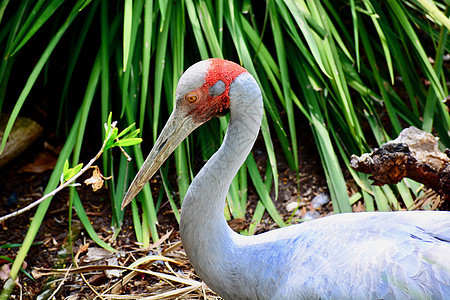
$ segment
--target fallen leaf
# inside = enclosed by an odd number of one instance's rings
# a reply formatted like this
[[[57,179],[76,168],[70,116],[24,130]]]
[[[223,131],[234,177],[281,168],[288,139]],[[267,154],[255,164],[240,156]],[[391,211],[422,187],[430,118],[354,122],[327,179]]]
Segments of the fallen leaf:
[[[32,163],[28,164],[21,168],[18,172],[21,173],[27,172],[30,173],[42,173],[48,170],[52,170],[55,166],[58,158],[53,152],[47,151],[41,151]]]
[[[125,270],[116,269],[113,269],[109,270],[105,270],[105,275],[109,278],[116,277],[120,277]],[[108,266],[119,266],[119,264],[118,260],[116,256],[115,256],[108,258],[106,261]]]
[[[109,257],[111,256],[111,252],[108,251],[102,248],[90,247],[89,249],[88,247],[87,253],[82,259],[83,262],[86,263],[90,263],[102,260],[104,260]]]
[[[0,279],[4,281],[8,279],[9,278],[10,270],[11,272],[10,267],[11,264],[9,263],[7,264],[2,265],[1,269],[0,270]]]
[[[89,247],[87,253],[82,259],[82,263],[88,263],[96,265],[101,264],[105,264],[111,266],[120,266],[117,257],[112,253],[102,248]],[[104,270],[105,274],[108,278],[115,277],[120,277],[125,270],[115,269],[108,270]]]

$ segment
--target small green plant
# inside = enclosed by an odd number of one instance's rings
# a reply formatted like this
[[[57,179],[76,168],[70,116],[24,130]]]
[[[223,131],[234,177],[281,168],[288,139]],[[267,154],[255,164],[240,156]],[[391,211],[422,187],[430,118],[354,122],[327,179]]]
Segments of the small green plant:
[[[132,129],[135,125],[134,123],[130,125],[119,134],[116,126],[117,122],[111,123],[111,112],[108,118],[108,123],[105,124],[106,137],[101,148],[95,157],[91,159],[87,165],[83,168],[83,164],[81,163],[77,165],[73,168],[69,168],[69,164],[68,160],[65,161],[60,178],[60,186],[24,208],[10,214],[0,217],[0,222],[4,221],[31,209],[45,200],[53,196],[63,189],[70,186],[74,187],[81,185],[78,183],[73,183],[76,179],[86,172],[89,168],[93,168],[93,164],[105,151],[118,146],[124,154],[129,160],[131,159],[122,148],[124,146],[130,146],[138,144],[142,142],[142,138],[136,138],[140,130],[136,129],[126,136],[123,136]],[[92,184],[90,181],[86,184]]]

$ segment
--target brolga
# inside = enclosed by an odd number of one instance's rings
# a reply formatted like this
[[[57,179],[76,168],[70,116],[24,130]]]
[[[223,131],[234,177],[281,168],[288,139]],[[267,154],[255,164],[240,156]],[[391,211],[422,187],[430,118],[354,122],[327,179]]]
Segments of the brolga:
[[[122,208],[132,200],[179,144],[195,129],[212,118],[230,113],[229,125],[223,143],[217,152],[212,156],[193,180],[182,203],[180,225],[181,239],[187,255],[196,272],[211,289],[225,299],[450,299],[450,212],[423,211],[403,212],[374,212],[339,214],[278,229],[253,236],[243,236],[235,232],[228,226],[223,214],[226,196],[232,180],[250,152],[258,134],[263,114],[263,103],[260,89],[252,75],[242,67],[232,62],[220,59],[208,59],[194,64],[184,72],[179,81],[176,92],[176,106],[146,160],[133,181],[122,203]]]

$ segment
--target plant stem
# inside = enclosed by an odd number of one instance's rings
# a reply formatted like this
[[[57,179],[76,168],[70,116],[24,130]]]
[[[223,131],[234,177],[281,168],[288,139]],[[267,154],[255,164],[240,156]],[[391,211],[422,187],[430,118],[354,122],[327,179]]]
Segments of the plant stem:
[[[104,142],[101,149],[100,150],[96,155],[95,157],[90,160],[86,166],[85,166],[77,173],[71,178],[63,184],[51,192],[45,195],[36,201],[23,208],[19,210],[9,214],[2,217],[0,217],[0,222],[2,222],[10,218],[14,217],[27,211],[31,209],[50,197],[52,197],[65,188],[71,184],[80,176],[90,168],[93,164],[102,154],[104,150],[106,143],[107,142]]]

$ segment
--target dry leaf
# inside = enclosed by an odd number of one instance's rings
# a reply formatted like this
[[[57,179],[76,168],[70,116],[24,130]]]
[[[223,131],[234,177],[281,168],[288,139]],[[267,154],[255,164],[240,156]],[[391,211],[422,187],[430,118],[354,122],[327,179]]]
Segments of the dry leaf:
[[[90,247],[89,249],[88,247],[87,253],[82,259],[83,262],[86,263],[90,263],[97,262],[101,260],[105,260],[106,258],[110,257],[112,253],[109,251],[102,248]]]
[[[93,166],[94,170],[92,175],[93,176],[88,179],[85,180],[85,184],[89,185],[93,185],[92,186],[93,191],[96,191],[102,188],[104,180],[102,179],[104,178],[99,169],[98,166]]]
[[[99,264],[105,264],[111,266],[119,266],[119,263],[117,257],[109,251],[102,248],[89,247],[87,253],[82,259],[83,263],[88,263],[96,265]],[[110,270],[104,270],[105,274],[108,278],[115,277],[120,277],[125,270],[112,269]]]
[[[7,264],[5,264],[1,267],[0,272],[0,279],[4,281],[8,279],[9,278],[10,270],[11,272],[10,267],[11,264],[9,263]]]
[[[116,269],[113,269],[109,270],[105,270],[105,275],[109,278],[116,277],[120,277],[125,270]],[[105,261],[107,261],[107,265],[112,266],[119,266],[119,262],[117,257],[115,256],[109,258]]]
[[[52,170],[56,164],[58,157],[52,152],[47,151],[43,151],[38,154],[38,155],[33,162],[28,164],[21,168],[18,172],[21,173],[25,172],[32,173],[42,173],[48,170]]]

